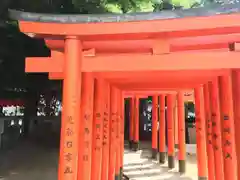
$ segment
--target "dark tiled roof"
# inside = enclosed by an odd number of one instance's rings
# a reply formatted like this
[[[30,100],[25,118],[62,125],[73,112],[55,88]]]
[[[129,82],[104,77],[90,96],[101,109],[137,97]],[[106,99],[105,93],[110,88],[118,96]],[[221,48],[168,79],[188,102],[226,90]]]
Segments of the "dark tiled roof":
[[[119,14],[90,14],[86,15],[66,14],[65,15],[61,14],[48,14],[34,13],[24,12],[13,10],[9,10],[9,14],[10,18],[17,20],[31,21],[44,22],[69,23],[86,23],[109,22],[126,22],[130,21],[153,20],[168,19],[177,18],[192,17],[207,16],[211,16],[221,14],[229,14],[236,13],[240,12],[240,3],[236,0],[232,0],[226,1],[222,0],[220,4],[216,4],[210,5],[206,7],[195,8],[183,10],[167,10],[159,12],[141,13]]]

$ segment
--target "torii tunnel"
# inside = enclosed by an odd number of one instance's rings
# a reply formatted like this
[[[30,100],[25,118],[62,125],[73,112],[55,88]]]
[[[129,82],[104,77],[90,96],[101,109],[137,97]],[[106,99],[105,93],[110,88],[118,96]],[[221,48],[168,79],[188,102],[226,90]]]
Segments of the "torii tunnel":
[[[167,152],[168,168],[174,168],[175,152],[174,147],[173,106],[177,101],[178,113],[177,123],[179,172],[184,173],[186,169],[185,118],[184,105],[184,93],[194,91],[194,99],[195,103],[198,176],[199,180],[240,180],[240,141],[236,140],[240,137],[240,54],[239,50],[240,32],[240,4],[217,7],[208,11],[201,8],[193,10],[183,10],[167,12],[120,15],[53,15],[11,11],[11,16],[18,20],[20,29],[24,33],[39,38],[44,38],[51,51],[51,57],[30,57],[26,58],[25,72],[30,73],[49,73],[49,79],[63,79],[63,105],[58,180],[108,180],[121,179],[123,166],[124,142],[124,98],[131,97],[130,144],[135,151],[139,148],[139,97],[153,96],[152,143],[152,154],[154,158],[159,152],[160,158],[159,163],[165,163],[165,102],[167,106],[167,126],[168,145]],[[159,133],[158,130],[158,113],[159,115]],[[160,105],[160,110],[156,109]]]

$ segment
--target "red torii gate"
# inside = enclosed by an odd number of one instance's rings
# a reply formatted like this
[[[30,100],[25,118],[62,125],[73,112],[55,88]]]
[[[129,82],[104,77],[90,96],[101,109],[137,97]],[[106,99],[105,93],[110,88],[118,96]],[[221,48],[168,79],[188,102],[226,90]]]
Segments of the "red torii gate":
[[[45,38],[47,44],[51,49],[51,57],[37,58],[26,58],[26,72],[48,72],[50,79],[64,79],[62,124],[59,169],[59,180],[112,180],[120,174],[123,166],[123,151],[124,147],[123,136],[123,91],[177,91],[178,106],[180,110],[178,118],[179,136],[179,172],[185,172],[185,147],[183,95],[181,89],[194,89],[196,109],[198,172],[199,179],[204,180],[208,178],[212,180],[236,180],[240,178],[240,158],[235,154],[240,151],[240,143],[234,140],[240,135],[236,129],[240,126],[238,121],[239,111],[239,71],[234,69],[240,69],[238,46],[240,26],[239,22],[240,14],[224,15],[217,15],[206,17],[191,17],[162,20],[157,18],[150,21],[145,20],[137,21],[97,23],[84,23],[73,16],[65,15],[52,17],[47,15],[16,12],[21,31],[25,33],[34,33],[36,37]],[[167,101],[168,111],[168,152],[169,168],[174,168],[174,161],[173,104],[173,94],[167,94]],[[165,151],[164,138],[165,116],[163,108],[166,94],[160,94],[160,157]],[[157,149],[156,144],[156,110],[154,110],[153,127],[153,149]],[[136,117],[133,140],[136,144],[139,140]],[[135,107],[135,113],[139,109]],[[163,156],[160,162],[164,161]]]

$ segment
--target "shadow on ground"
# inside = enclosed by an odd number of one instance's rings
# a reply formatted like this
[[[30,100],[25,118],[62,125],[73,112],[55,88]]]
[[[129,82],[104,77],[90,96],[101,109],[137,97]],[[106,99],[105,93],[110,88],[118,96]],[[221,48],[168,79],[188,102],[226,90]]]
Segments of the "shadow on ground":
[[[12,149],[4,152],[0,152],[0,174],[1,180],[57,180],[58,155],[58,148],[44,146],[27,140],[22,140]]]

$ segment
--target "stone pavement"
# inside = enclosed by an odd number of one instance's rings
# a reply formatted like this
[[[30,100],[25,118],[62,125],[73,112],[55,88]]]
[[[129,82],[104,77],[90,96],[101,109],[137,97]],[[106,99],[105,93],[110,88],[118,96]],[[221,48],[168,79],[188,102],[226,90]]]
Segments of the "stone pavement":
[[[27,142],[22,142],[13,149],[6,152],[0,152],[0,180],[57,180],[58,162],[58,154],[59,150],[55,147],[49,147],[49,143],[46,143],[46,147],[38,142],[34,144],[30,142],[26,141]],[[167,164],[162,165],[158,165],[157,162],[150,160],[151,154],[149,150],[148,145],[142,149],[144,150],[136,153],[128,150],[126,147],[124,158],[124,173],[132,179],[130,180],[197,180],[197,167],[195,157],[196,155],[188,156],[187,172],[185,176],[180,176],[178,172],[177,173],[177,168],[171,171],[168,171]],[[176,168],[178,166],[176,160]]]
[[[130,180],[197,180],[197,170],[196,155],[191,153],[192,154],[187,156],[187,171],[185,175],[180,175],[178,172],[178,165],[177,156],[176,158],[176,162],[175,166],[176,168],[172,170],[169,170],[166,162],[164,165],[160,165],[155,161],[151,160],[151,152],[148,147],[147,149],[146,145],[142,145],[145,146],[140,148],[143,149],[137,152],[133,152],[125,148],[124,157],[124,174],[130,178]],[[192,150],[194,148],[190,148],[192,152]],[[176,152],[176,157],[177,155],[177,150]]]

